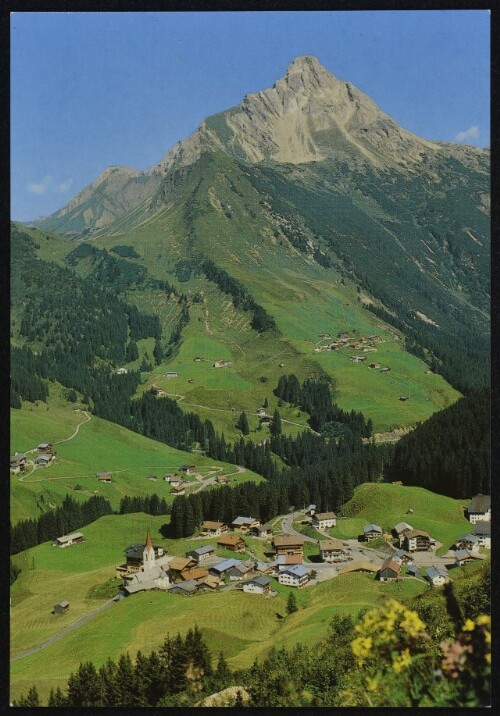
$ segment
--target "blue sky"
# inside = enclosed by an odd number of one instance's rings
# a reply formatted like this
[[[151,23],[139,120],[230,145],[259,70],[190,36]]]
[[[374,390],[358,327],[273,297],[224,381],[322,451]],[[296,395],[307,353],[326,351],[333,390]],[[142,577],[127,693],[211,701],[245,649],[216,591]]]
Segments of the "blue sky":
[[[431,140],[458,141],[489,147],[489,13],[485,10],[469,11],[257,12],[137,13],[13,13],[11,20],[11,218],[24,221],[54,212],[110,165],[128,165],[142,170],[156,163],[175,142],[188,136],[206,116],[238,104],[246,93],[269,87],[284,74],[293,57],[303,54],[314,54],[331,73],[355,84],[407,130]]]

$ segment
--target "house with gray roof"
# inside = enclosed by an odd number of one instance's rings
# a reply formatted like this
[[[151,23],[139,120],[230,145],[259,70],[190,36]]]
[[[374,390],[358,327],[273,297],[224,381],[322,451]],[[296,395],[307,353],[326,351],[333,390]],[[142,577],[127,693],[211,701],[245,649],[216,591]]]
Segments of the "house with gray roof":
[[[47,466],[51,463],[53,459],[53,455],[51,454],[40,454],[35,460],[35,464],[41,466]]]
[[[239,516],[233,520],[232,525],[233,529],[245,532],[255,528],[256,530],[260,525],[260,520],[253,517]]]
[[[402,534],[413,529],[413,527],[409,524],[403,521],[398,523],[394,526],[393,530],[398,538],[402,538],[401,537]]]
[[[479,494],[472,498],[467,507],[468,518],[471,523],[474,524],[479,521],[491,521],[491,496]]]
[[[365,541],[371,541],[378,538],[382,536],[383,532],[382,528],[375,524],[368,524],[363,527],[363,532]]]
[[[67,547],[76,544],[84,542],[84,537],[83,533],[79,532],[75,532],[68,535],[64,535],[55,539],[52,546]]]
[[[447,570],[445,566],[432,566],[426,569],[426,574],[429,581],[435,586],[439,586],[449,581],[450,582]]]
[[[190,557],[196,560],[197,564],[208,560],[215,555],[215,546],[211,544],[208,544],[190,551],[186,552],[186,558]]]
[[[233,566],[226,570],[225,575],[231,580],[248,579],[255,571],[255,563],[251,560],[237,560],[237,564]]]
[[[480,541],[479,537],[473,534],[469,533],[468,534],[462,535],[458,537],[455,542],[455,546],[457,550],[466,549],[472,551],[479,551]]]
[[[71,603],[67,600],[61,600],[58,604],[54,605],[53,610],[54,613],[58,614],[62,614],[68,612],[70,604]]]
[[[241,561],[233,558],[228,558],[216,564],[209,568],[209,573],[215,576],[221,577],[225,578],[227,571],[236,566]]]
[[[198,587],[198,583],[194,580],[186,580],[177,583],[170,587],[169,592],[175,594],[180,594],[186,596],[192,595],[197,591]]]
[[[475,560],[480,560],[482,559],[477,552],[475,552],[465,549],[460,550],[456,550],[454,554],[455,558],[455,566],[461,566]]]
[[[263,576],[259,576],[251,579],[243,583],[242,587],[244,592],[254,593],[259,594],[268,594],[270,589],[271,580],[267,577]]]
[[[491,522],[487,521],[479,521],[474,524],[472,531],[472,533],[479,538],[479,546],[484,548],[491,549]]]
[[[305,586],[309,580],[310,571],[305,565],[295,565],[294,566],[288,567],[279,573],[278,578],[279,583],[282,584],[299,588]]]

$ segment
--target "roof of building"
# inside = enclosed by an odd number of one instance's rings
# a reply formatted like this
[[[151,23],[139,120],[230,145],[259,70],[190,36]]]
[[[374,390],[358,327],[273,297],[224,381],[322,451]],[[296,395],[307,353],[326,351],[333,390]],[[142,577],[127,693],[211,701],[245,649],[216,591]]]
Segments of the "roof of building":
[[[131,545],[125,549],[125,554],[128,559],[142,560],[143,556],[144,549],[144,545],[139,543]]]
[[[278,563],[278,561],[276,560],[272,562],[267,562],[259,561],[259,559],[256,563],[256,569],[259,571],[266,571],[269,569],[274,570]]]
[[[189,555],[195,553],[198,555],[202,555],[207,554],[214,551],[215,550],[215,546],[211,544],[208,544],[190,551],[186,554]]]
[[[472,498],[470,502],[467,509],[469,513],[481,513],[483,514],[489,511],[491,507],[491,499],[490,495],[486,495],[478,494]]]
[[[201,567],[194,567],[186,570],[185,576],[192,580],[198,580],[208,576],[208,572],[205,568]]]
[[[456,538],[456,543],[463,541],[473,542],[476,543],[480,541],[479,537],[473,534],[467,533],[469,534],[462,535]]]
[[[219,585],[221,580],[217,577],[212,575],[207,576],[197,580],[198,585],[205,585],[213,589],[216,589]]]
[[[466,549],[462,549],[460,550],[456,550],[455,553],[455,558],[460,561],[466,559],[482,559],[480,556]]]
[[[258,528],[262,531],[272,531],[272,525],[271,523],[267,523],[262,525]]]
[[[25,454],[19,453],[14,454],[16,455],[10,456],[10,461],[11,463],[16,462],[27,460],[27,456]]]
[[[70,602],[67,600],[62,600],[55,606],[61,606],[59,607],[66,608],[68,605],[69,607]]]
[[[236,545],[244,541],[240,535],[222,535],[217,538],[217,544],[221,544]]]
[[[290,565],[303,564],[303,554],[293,554],[291,555],[278,555],[276,564],[280,565]]]
[[[254,583],[259,585],[260,586],[266,586],[270,584],[271,580],[267,577],[263,576],[259,576],[251,579],[245,582],[244,584],[249,584]]]
[[[339,569],[338,572],[340,574],[353,571],[363,570],[373,572],[378,572],[378,567],[366,560],[356,560],[347,565],[344,566]]]
[[[434,565],[426,569],[426,573],[430,580],[440,576],[445,577],[449,576],[445,566],[434,566]]]
[[[408,566],[408,571],[412,573],[417,574],[418,572],[418,567],[416,564],[412,564]]]
[[[334,539],[323,540],[319,540],[319,548],[321,551],[326,550],[338,550],[342,549],[343,545],[342,541],[334,538]]]
[[[222,561],[210,568],[220,572],[225,571],[239,564],[240,560],[232,558],[227,559]]]
[[[308,574],[309,574],[309,570],[305,565],[300,564],[288,567],[282,572],[292,574],[300,578]]]
[[[408,557],[410,556],[408,553],[401,549],[396,549],[392,556],[398,558]]]
[[[277,547],[283,547],[294,546],[298,545],[303,546],[304,542],[304,537],[297,535],[281,535],[273,537],[273,544]]]
[[[336,514],[332,511],[329,512],[317,513],[316,513],[313,518],[313,519],[317,520],[321,520],[336,519]]]
[[[409,531],[408,531],[405,536],[410,538],[417,537],[425,537],[430,539],[430,534],[425,531],[417,529],[413,529]]]
[[[157,588],[157,586],[153,579],[149,578],[148,579],[127,584],[121,588],[129,594],[131,594]]]
[[[190,565],[194,565],[194,559],[189,557],[187,558],[176,556],[169,562],[169,568],[176,571],[181,571],[185,569]]]
[[[483,536],[491,536],[491,522],[487,521],[479,521],[474,524],[473,529],[473,534]]]
[[[237,564],[233,566],[235,567],[233,568],[243,573],[255,568],[254,566],[254,562],[251,560],[247,560],[241,561],[237,560]]]
[[[411,525],[405,522],[401,522],[399,523],[398,523],[394,526],[394,530],[398,533],[398,535],[403,532],[408,530],[412,530],[413,528]]]
[[[36,458],[35,462],[50,462],[51,460],[51,456],[47,455],[41,455]]]
[[[37,449],[43,449],[48,447],[52,444],[48,443],[40,443],[37,447]]]
[[[84,537],[83,533],[79,532],[75,532],[68,535],[64,535],[60,537],[57,538],[57,541],[62,542],[64,542]]]
[[[171,591],[174,589],[180,589],[186,592],[195,592],[198,587],[198,583],[193,579],[185,580],[177,583],[171,587],[169,591]]]
[[[382,571],[386,569],[390,569],[394,571],[395,573],[399,573],[401,568],[401,565],[390,557],[384,561],[381,565],[380,567],[380,571]]]
[[[241,525],[252,524],[255,522],[259,522],[259,520],[255,518],[251,517],[250,517],[239,516],[233,520],[232,524],[235,525]]]
[[[218,529],[226,524],[227,523],[212,521],[204,521],[201,526],[202,529]]]
[[[363,527],[363,529],[364,533],[375,532],[382,534],[382,530],[383,531],[381,527],[375,524],[368,524]]]

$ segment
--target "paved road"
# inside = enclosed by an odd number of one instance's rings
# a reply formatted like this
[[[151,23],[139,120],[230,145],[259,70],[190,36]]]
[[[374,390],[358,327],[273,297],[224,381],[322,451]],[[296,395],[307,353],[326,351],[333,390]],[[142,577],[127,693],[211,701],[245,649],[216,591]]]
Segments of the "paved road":
[[[293,528],[292,524],[294,520],[298,515],[303,514],[300,512],[293,512],[284,517],[282,521],[282,529],[284,533],[290,535],[295,536],[299,536],[303,537],[305,541],[317,544],[317,540],[308,536],[302,534]]]
[[[110,599],[102,605],[94,610],[88,613],[56,634],[51,637],[43,643],[17,655],[10,657],[10,661],[12,662],[31,655],[42,650],[63,638],[69,633],[84,625],[99,613],[106,609],[113,603],[113,599]]]

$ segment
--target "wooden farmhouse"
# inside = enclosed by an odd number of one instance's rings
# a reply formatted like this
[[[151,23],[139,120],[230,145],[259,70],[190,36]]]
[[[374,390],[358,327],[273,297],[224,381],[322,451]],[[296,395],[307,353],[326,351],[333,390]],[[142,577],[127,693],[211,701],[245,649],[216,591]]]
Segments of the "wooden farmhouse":
[[[97,472],[96,475],[97,480],[102,483],[108,483],[112,482],[112,477],[110,473],[104,472]]]
[[[282,554],[277,556],[277,562],[278,571],[282,571],[290,566],[294,566],[299,564],[303,564],[304,559],[302,554]]]
[[[15,455],[10,457],[10,472],[14,474],[21,472],[25,470],[27,465],[27,455],[20,453],[15,453]]]
[[[479,541],[479,546],[484,548],[491,549],[491,522],[487,521],[477,521],[474,525],[472,531],[474,535],[478,537]]]
[[[389,558],[384,561],[380,567],[379,572],[379,580],[385,582],[395,580],[399,578],[401,569],[401,564],[391,558]]]
[[[36,448],[39,453],[45,453],[52,452],[53,448],[52,444],[50,443],[40,443]]]
[[[402,546],[409,552],[422,551],[428,551],[431,547],[431,540],[430,536],[426,531],[414,529],[404,533]]]
[[[303,555],[304,538],[300,536],[279,535],[281,536],[274,536],[272,542],[277,555],[298,554]]]
[[[221,535],[217,540],[217,546],[233,551],[244,551],[246,546],[244,540],[238,535]]]
[[[212,536],[218,536],[227,531],[228,527],[226,523],[222,522],[212,521],[204,521],[201,526],[202,532],[206,533]]]
[[[337,539],[331,539],[327,540],[319,540],[319,546],[320,558],[322,562],[332,562],[342,560],[345,554],[342,541]]]
[[[312,526],[318,529],[327,529],[336,526],[336,516],[334,512],[324,512],[322,513],[315,513],[312,517]]]
[[[62,536],[57,538],[53,541],[53,546],[57,546],[62,548],[71,546],[77,544],[84,542],[84,535],[80,532],[76,532],[71,534]]]
[[[211,544],[208,544],[190,551],[186,552],[186,558],[191,558],[195,560],[197,564],[204,562],[208,560],[214,556],[215,552],[215,546]]]
[[[439,586],[445,583],[450,581],[447,570],[445,566],[432,566],[428,568],[427,567],[426,572],[427,578],[433,586]]]
[[[249,517],[238,516],[232,523],[232,528],[243,533],[247,533],[254,530],[257,531],[260,526],[260,522],[257,518]]]
[[[298,588],[305,586],[309,581],[310,572],[308,568],[303,565],[296,565],[288,568],[279,573],[278,578],[279,583],[282,584]]]
[[[383,531],[381,527],[375,524],[369,524],[364,526],[363,530],[364,540],[368,542],[376,539],[382,537]]]
[[[50,453],[45,453],[47,454],[41,454],[36,457],[35,461],[35,465],[42,466],[49,466],[54,458],[54,455]]]
[[[473,534],[466,534],[457,538],[455,542],[455,546],[457,550],[465,549],[477,552],[480,546],[480,541],[479,537]]]

